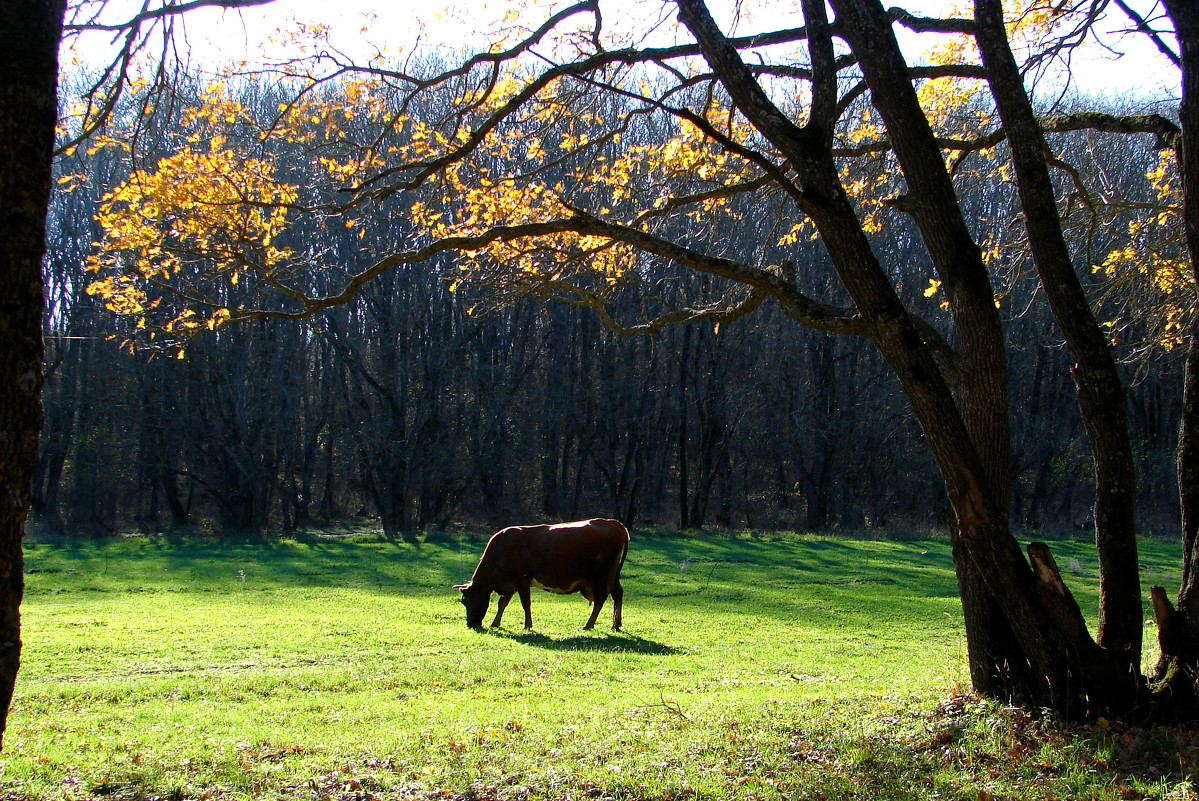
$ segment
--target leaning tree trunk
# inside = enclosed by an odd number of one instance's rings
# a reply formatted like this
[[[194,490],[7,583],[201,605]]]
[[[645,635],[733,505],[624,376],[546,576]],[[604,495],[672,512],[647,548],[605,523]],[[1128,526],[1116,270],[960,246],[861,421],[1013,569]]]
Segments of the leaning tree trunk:
[[[1006,482],[1009,440],[1006,424],[1006,386],[998,315],[985,263],[965,224],[935,136],[917,98],[887,14],[876,0],[831,0],[843,32],[852,47],[906,179],[908,193],[892,202],[916,221],[947,294],[958,338],[960,386],[953,391],[956,409],[945,404],[944,392],[926,366],[920,338],[910,333],[876,339],[903,384],[932,449],[957,518],[959,546],[959,574],[974,583],[962,589],[967,628],[993,627],[969,632],[973,640],[1001,631],[994,615],[971,614],[970,599],[985,590],[1004,614],[1013,642],[996,639],[1008,654],[970,654],[973,675],[1000,676],[1018,690],[1028,689],[1030,699],[1070,717],[1123,711],[1137,698],[1138,678],[1122,651],[1118,656],[1095,643],[1046,546],[1030,545],[1026,561],[1008,527],[1008,494]],[[868,311],[849,287],[860,312]]]
[[[1180,114],[1181,136],[1180,170],[1182,177],[1184,234],[1190,257],[1190,276],[1195,288],[1199,292],[1199,156],[1193,155],[1199,153],[1199,7],[1187,0],[1167,0],[1166,7],[1174,22],[1181,55],[1183,79]],[[1193,577],[1199,570],[1199,484],[1199,313],[1192,313],[1184,386],[1184,408],[1180,425],[1178,464],[1184,543],[1184,592],[1189,584],[1199,584]],[[1199,586],[1194,593],[1199,605]]]
[[[1183,392],[1183,410],[1180,423],[1177,467],[1180,495],[1184,552],[1182,578],[1177,610],[1169,601],[1164,588],[1155,585],[1151,593],[1162,655],[1156,674],[1158,694],[1182,716],[1192,719],[1199,717],[1199,311],[1192,311]],[[1190,0],[1166,0],[1167,11],[1173,22],[1179,46],[1182,74],[1180,173],[1183,196],[1184,234],[1190,257],[1191,279],[1199,289],[1199,159],[1199,91],[1199,7]]]
[[[1073,357],[1072,372],[1076,384],[1078,400],[1094,458],[1096,483],[1095,532],[1101,579],[1098,644],[1126,660],[1128,670],[1139,674],[1143,623],[1135,524],[1135,472],[1122,386],[1116,362],[1092,312],[1084,290],[1078,278],[1061,227],[1041,130],[1006,35],[1001,0],[975,0],[976,39],[1012,154],[1032,254],[1053,314],[1064,334]]]
[[[1154,585],[1151,590],[1153,609],[1158,624],[1161,655],[1155,674],[1156,691],[1163,704],[1173,710],[1178,718],[1190,720],[1199,718],[1199,552],[1199,401],[1199,314],[1193,314],[1185,371],[1183,411],[1180,424],[1177,466],[1182,516],[1183,546],[1183,569],[1177,609],[1171,604],[1163,587]]]
[[[1179,604],[1190,616],[1199,618],[1199,516],[1199,312],[1192,316],[1185,370],[1183,396],[1183,409],[1180,420],[1177,465],[1184,551],[1181,594]]]
[[[1011,703],[1035,703],[1038,699],[1038,683],[1021,651],[1019,643],[1002,608],[988,589],[982,573],[970,553],[955,521],[951,531],[952,552],[964,619],[971,684],[977,693]]]
[[[846,36],[858,57],[871,92],[872,101],[887,125],[888,135],[907,182],[907,194],[892,201],[895,207],[913,218],[946,291],[959,342],[959,355],[949,379],[956,408],[979,460],[979,489],[988,499],[1002,531],[1006,531],[1010,496],[1010,436],[1005,343],[988,271],[962,211],[927,118],[923,115],[888,17],[877,4],[834,3]],[[955,524],[953,532],[956,571],[963,608],[972,680],[977,691],[996,697],[1034,700],[1033,683],[1026,667],[1028,661],[969,546],[962,539],[963,529]]]
[[[43,350],[41,324],[43,293],[41,274],[56,118],[57,57],[65,4],[62,0],[8,0],[0,5],[0,203],[0,330],[0,733],[2,737],[15,683],[21,649],[19,609],[23,593],[23,560],[21,542],[31,501],[31,480],[42,419],[41,400]]]
[[[832,0],[841,34],[853,49],[906,180],[909,193],[894,200],[893,206],[914,217],[947,293],[960,345],[954,354],[904,308],[865,234],[840,179],[830,146],[837,105],[836,62],[822,0],[803,0],[812,63],[812,109],[808,124],[798,127],[771,102],[737,52],[721,34],[701,0],[677,0],[680,20],[692,31],[705,58],[745,116],[778,149],[795,173],[801,190],[790,195],[814,223],[872,341],[878,346],[899,380],[926,435],[956,517],[961,547],[955,550],[974,570],[959,570],[974,590],[988,593],[1008,623],[1017,652],[1003,656],[1034,682],[1032,700],[1072,718],[1121,710],[1137,697],[1138,681],[1091,638],[1082,615],[1044,546],[1030,546],[1027,561],[1008,527],[1007,491],[999,491],[996,477],[1006,471],[1006,383],[998,318],[989,281],[978,247],[968,235],[936,139],[918,101],[887,14],[877,0]],[[968,629],[991,625],[995,619],[966,607]]]

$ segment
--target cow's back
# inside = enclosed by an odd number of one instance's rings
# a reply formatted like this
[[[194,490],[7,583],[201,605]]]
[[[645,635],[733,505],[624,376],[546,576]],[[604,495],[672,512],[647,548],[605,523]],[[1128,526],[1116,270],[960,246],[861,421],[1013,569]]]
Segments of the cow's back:
[[[528,533],[528,546],[550,557],[569,558],[577,554],[588,552],[593,556],[600,553],[607,555],[622,553],[629,540],[629,533],[619,521],[607,519],[594,519],[559,524],[524,527]]]
[[[594,519],[561,524],[519,527],[524,562],[531,578],[548,587],[569,591],[569,584],[584,578],[597,575],[597,570],[603,574],[605,583],[615,578],[623,561],[629,541],[627,529],[618,520]]]

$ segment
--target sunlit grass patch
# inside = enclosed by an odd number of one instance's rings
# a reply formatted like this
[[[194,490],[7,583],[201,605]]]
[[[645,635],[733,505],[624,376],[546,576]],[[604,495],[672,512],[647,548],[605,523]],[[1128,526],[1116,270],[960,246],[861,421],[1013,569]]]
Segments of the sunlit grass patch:
[[[483,632],[469,630],[451,584],[469,577],[482,546],[476,543],[396,544],[371,541],[154,542],[142,539],[28,548],[24,662],[3,756],[0,791],[27,798],[534,798],[972,798],[1187,797],[1181,782],[1196,763],[1189,735],[1109,728],[1065,730],[1035,716],[969,697],[962,630],[948,543],[798,537],[690,539],[635,536],[625,571],[625,631],[581,631],[588,609],[578,596],[533,595],[534,631],[510,626]],[[1077,558],[1084,571],[1068,578],[1085,606],[1093,604],[1096,582],[1085,544],[1058,543],[1059,560]],[[1149,542],[1142,549],[1159,582],[1176,561],[1177,545]]]

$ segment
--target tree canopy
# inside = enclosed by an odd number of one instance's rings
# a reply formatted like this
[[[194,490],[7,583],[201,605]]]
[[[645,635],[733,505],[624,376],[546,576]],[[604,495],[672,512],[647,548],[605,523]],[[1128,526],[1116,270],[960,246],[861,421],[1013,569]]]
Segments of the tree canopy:
[[[801,323],[857,334],[856,312],[790,291],[779,267],[795,257],[788,249],[818,233],[781,146],[741,111],[694,44],[646,46],[604,28],[596,5],[567,6],[535,29],[511,26],[508,39],[450,66],[428,57],[410,59],[404,71],[383,63],[355,64],[321,49],[248,77],[243,68],[198,89],[199,105],[178,112],[183,130],[162,136],[138,136],[141,114],[96,146],[137,147],[135,172],[107,197],[100,218],[105,234],[92,266],[103,275],[94,290],[126,312],[149,312],[148,284],[196,290],[182,293],[186,320],[163,314],[144,320],[176,333],[260,314],[303,316],[348,299],[364,282],[397,264],[426,261],[439,252],[463,253],[457,279],[483,282],[506,293],[551,295],[599,307],[622,286],[650,282],[653,260],[668,260],[776,295]],[[901,215],[905,192],[883,117],[867,98],[867,84],[852,52],[829,53],[826,97],[817,108],[806,28],[797,27],[731,40],[781,112],[801,125],[818,110],[839,179],[867,235]],[[898,26],[939,37],[918,66],[904,68],[957,184],[1008,176],[1001,123],[988,99],[968,19],[923,20],[894,11]],[[285,245],[288,230],[313,224],[345,226],[365,236],[364,220],[379,200],[403,194],[420,232],[362,270]],[[1040,61],[1081,23],[1075,16],[1034,4],[1009,11],[1010,34],[1031,65]],[[1176,125],[1161,116],[1074,112],[1045,115],[1048,131],[1113,130],[1150,132],[1165,146],[1177,136]],[[721,293],[714,298],[669,297],[634,320],[609,321],[630,329],[702,310],[708,317],[735,313],[746,298]],[[1102,268],[1115,274],[1123,264],[1143,265],[1169,226],[1155,214],[1128,223],[1130,244],[1103,256]],[[732,257],[729,245],[705,247],[706,222],[716,214],[737,222],[735,237],[754,244]],[[1074,199],[1092,217],[1120,196],[1075,172]],[[245,275],[269,302],[226,304],[218,288]],[[145,83],[134,86],[135,108],[174,106],[173,87]],[[1156,288],[1177,298],[1167,265],[1160,257],[1153,271]],[[988,262],[1022,243],[981,241]],[[1168,158],[1158,178],[1164,215],[1170,204]],[[1181,307],[1163,313],[1163,339],[1177,330]],[[261,82],[251,105],[241,88],[247,80]],[[935,294],[945,280],[931,267],[927,289]],[[77,130],[88,129],[85,107]]]

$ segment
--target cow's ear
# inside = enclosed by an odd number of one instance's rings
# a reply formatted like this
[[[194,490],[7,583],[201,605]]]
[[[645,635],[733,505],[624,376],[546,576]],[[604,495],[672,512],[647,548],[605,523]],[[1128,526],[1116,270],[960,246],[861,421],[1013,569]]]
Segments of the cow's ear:
[[[455,585],[451,588],[461,591],[467,590],[471,586],[469,582],[465,584],[461,584]]]

